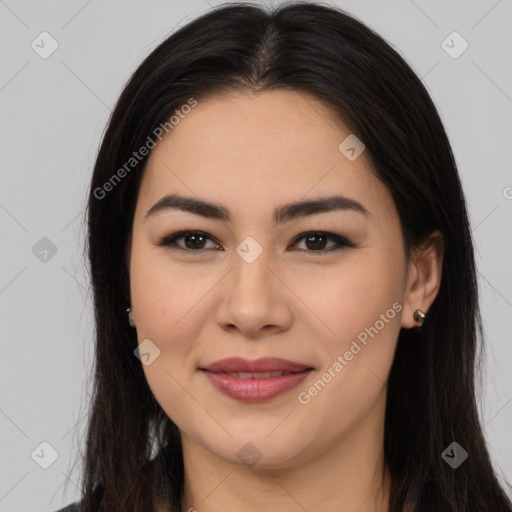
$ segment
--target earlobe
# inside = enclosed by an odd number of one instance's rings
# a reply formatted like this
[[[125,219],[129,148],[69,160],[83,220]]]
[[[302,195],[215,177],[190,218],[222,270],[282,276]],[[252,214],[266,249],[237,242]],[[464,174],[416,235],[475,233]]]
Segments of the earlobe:
[[[134,327],[135,325],[135,317],[133,311],[132,313],[131,307],[129,307],[125,310],[128,312],[128,318],[130,326]]]
[[[417,327],[421,326],[425,318],[426,313],[434,301],[440,289],[442,274],[442,267],[444,255],[444,239],[440,231],[437,230],[432,233],[429,236],[420,247],[415,249],[409,265],[409,270],[407,286],[405,292],[404,309],[402,317],[402,327],[407,328]]]

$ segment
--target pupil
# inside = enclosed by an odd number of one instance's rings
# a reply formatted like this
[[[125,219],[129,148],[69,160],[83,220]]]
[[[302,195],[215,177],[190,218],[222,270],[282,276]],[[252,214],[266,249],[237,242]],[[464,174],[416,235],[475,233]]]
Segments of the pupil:
[[[313,234],[315,235],[311,235],[306,238],[306,243],[308,247],[309,248],[308,244],[313,240],[316,238],[316,239],[320,238],[324,240],[325,242],[325,236],[317,234]],[[313,248],[318,248],[323,245],[322,242],[318,243],[313,242]]]
[[[202,235],[196,234],[190,234],[192,235],[188,235],[185,237],[186,243],[187,248],[198,248],[202,248],[202,245],[193,243],[192,242],[191,247],[189,247],[188,243],[190,240],[203,239],[203,244],[204,242],[204,238]]]

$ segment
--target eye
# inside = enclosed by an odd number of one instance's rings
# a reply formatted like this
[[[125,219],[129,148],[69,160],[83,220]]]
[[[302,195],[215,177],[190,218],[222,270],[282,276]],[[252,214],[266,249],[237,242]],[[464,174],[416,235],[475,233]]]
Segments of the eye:
[[[354,244],[344,237],[333,233],[318,231],[313,232],[302,233],[294,242],[294,246],[299,241],[304,239],[306,247],[314,249],[310,251],[308,250],[305,252],[317,252],[321,253],[330,252],[340,249],[345,246],[354,247]],[[325,249],[326,241],[330,241],[333,242],[334,248],[332,245],[330,249]]]
[[[298,242],[304,239],[307,249],[297,249],[311,253],[321,253],[331,252],[346,247],[355,247],[355,245],[346,238],[342,236],[332,233],[320,231],[305,232],[295,238],[292,246],[297,245]],[[207,240],[213,242],[214,247],[208,250],[214,250],[220,247],[206,232],[190,230],[177,232],[162,238],[157,245],[185,251],[200,253],[204,251]],[[325,246],[327,241],[333,242],[333,246],[326,249]],[[181,239],[184,239],[184,247],[176,242]]]
[[[199,252],[204,249],[205,241],[208,240],[212,241],[211,237],[205,233],[200,231],[180,231],[167,236],[159,241],[158,246],[164,246],[174,248],[173,245],[178,249]],[[175,242],[180,239],[184,239],[185,243],[185,248]]]

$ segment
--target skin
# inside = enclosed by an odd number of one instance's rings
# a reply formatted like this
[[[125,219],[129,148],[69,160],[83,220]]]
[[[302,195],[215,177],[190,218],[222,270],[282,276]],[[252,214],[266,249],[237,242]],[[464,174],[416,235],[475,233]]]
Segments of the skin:
[[[202,99],[151,152],[140,187],[134,219],[130,252],[131,317],[140,343],[148,338],[160,349],[160,355],[143,371],[158,403],[182,431],[186,487],[180,510],[196,509],[200,512],[270,510],[291,512],[309,510],[360,512],[388,511],[390,480],[382,453],[387,379],[400,329],[419,325],[412,316],[418,307],[427,313],[439,289],[444,246],[441,234],[436,232],[406,261],[398,214],[388,189],[372,174],[365,152],[351,162],[337,147],[350,133],[321,102],[300,92],[276,91],[262,93],[234,93]],[[219,393],[198,368],[230,355],[254,359],[265,356],[281,357],[316,368],[301,385],[264,403],[244,403]],[[272,222],[273,209],[287,202],[330,196],[335,192],[357,200],[372,214],[367,217],[352,211],[323,212],[277,225]],[[331,381],[306,404],[298,402],[298,392],[308,390],[364,330],[375,324],[397,301],[402,308],[378,331]],[[208,219],[180,210],[166,210],[144,220],[147,211],[165,194],[176,193],[223,205],[233,214],[230,222]],[[344,236],[357,246],[328,251],[336,243],[325,239],[322,253],[298,235],[310,231],[323,231]],[[201,230],[209,236],[198,249],[181,237],[176,243],[183,249],[155,245],[164,237],[180,230]],[[235,250],[248,235],[255,239],[264,252],[249,264]],[[244,465],[236,454],[250,441],[262,455],[255,465]]]

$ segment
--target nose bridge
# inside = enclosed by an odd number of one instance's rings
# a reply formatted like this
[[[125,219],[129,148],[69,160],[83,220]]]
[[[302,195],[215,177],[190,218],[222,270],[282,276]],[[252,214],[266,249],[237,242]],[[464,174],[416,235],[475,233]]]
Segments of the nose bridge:
[[[247,336],[253,335],[265,327],[271,326],[280,329],[286,328],[291,323],[291,314],[278,289],[282,285],[271,270],[272,263],[271,259],[272,251],[265,241],[259,242],[252,236],[247,236],[237,245],[232,269],[221,305],[217,312],[217,321],[222,327],[235,326]]]
[[[233,277],[240,286],[247,286],[255,292],[259,284],[267,288],[269,284],[269,271],[268,267],[270,260],[271,248],[267,245],[264,247],[265,240],[260,242],[253,236],[247,236],[240,242],[236,248],[236,253]]]

